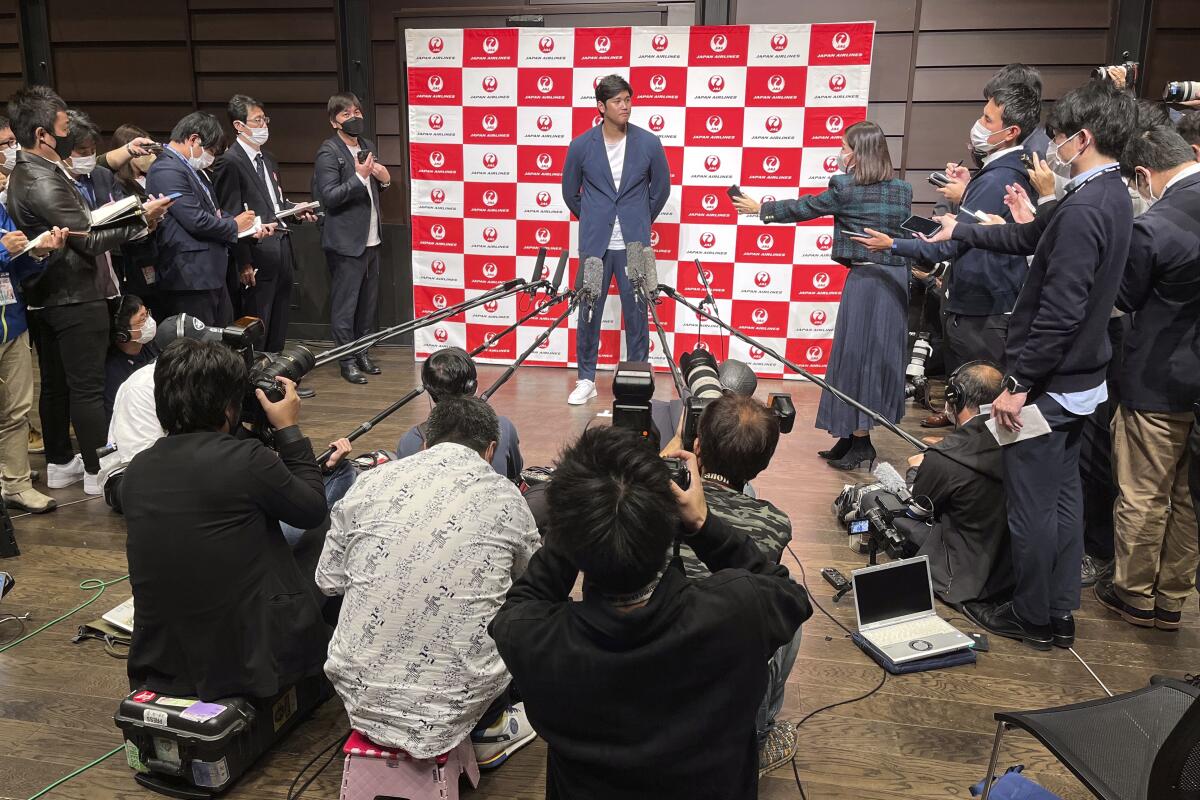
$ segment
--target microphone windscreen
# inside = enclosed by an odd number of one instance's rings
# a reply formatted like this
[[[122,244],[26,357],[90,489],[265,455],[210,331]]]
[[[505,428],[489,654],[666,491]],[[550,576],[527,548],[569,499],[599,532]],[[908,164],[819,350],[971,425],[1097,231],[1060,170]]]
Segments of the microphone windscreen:
[[[529,284],[535,283],[541,280],[548,250],[544,247],[539,248],[535,264],[531,278],[529,280]]]
[[[872,472],[877,481],[882,484],[884,488],[903,497],[907,496],[907,486],[905,480],[891,464],[887,462],[881,462],[875,466]]]
[[[603,261],[599,258],[594,256],[589,256],[584,262],[583,268],[582,291],[589,294],[593,301],[600,296],[604,269]]]
[[[721,386],[737,395],[746,396],[752,396],[757,388],[757,377],[749,365],[739,360],[730,358],[725,360],[719,367],[718,375]]]
[[[557,295],[564,275],[569,256],[567,249],[560,252],[559,258],[553,278],[552,283],[551,293]]]
[[[656,292],[659,282],[657,273],[655,251],[650,247],[645,247],[642,254],[642,268],[641,270],[645,288],[649,292]]]
[[[636,283],[645,276],[642,271],[644,245],[638,241],[626,242],[626,273],[632,283]]]

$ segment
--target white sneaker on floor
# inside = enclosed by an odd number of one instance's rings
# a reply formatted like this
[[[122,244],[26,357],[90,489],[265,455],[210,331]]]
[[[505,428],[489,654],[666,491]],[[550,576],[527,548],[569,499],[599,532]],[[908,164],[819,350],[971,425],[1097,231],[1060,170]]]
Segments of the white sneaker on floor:
[[[99,475],[85,472],[83,480],[83,487],[85,494],[96,496],[101,495],[103,491],[103,487],[99,479]]]
[[[494,725],[482,731],[478,730],[470,735],[479,768],[483,770],[496,768],[506,761],[509,756],[533,740],[537,735],[526,717],[523,703],[517,703],[508,708]]]
[[[81,455],[77,454],[72,461],[64,464],[47,463],[47,487],[51,489],[59,489],[66,488],[78,482],[84,478],[85,472]]]
[[[582,379],[577,381],[575,388],[570,394],[567,402],[571,405],[581,405],[598,395],[594,381],[586,379]]]

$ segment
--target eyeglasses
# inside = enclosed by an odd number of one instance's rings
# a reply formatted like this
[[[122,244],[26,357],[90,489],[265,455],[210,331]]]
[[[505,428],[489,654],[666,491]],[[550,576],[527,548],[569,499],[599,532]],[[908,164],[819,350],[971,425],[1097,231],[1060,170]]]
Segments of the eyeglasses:
[[[265,115],[256,117],[246,120],[247,126],[256,127],[262,125],[269,125],[270,121],[270,117]]]

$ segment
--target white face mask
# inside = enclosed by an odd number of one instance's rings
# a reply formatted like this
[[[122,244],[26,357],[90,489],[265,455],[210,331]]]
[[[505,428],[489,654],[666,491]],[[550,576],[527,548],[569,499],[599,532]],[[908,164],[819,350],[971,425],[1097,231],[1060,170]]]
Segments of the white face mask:
[[[156,323],[153,317],[148,316],[142,325],[141,329],[133,339],[137,343],[145,345],[153,341],[157,332]]]
[[[853,164],[850,163],[850,158],[852,157],[852,153],[848,154],[839,152],[837,159],[840,171],[847,174],[851,172],[853,168]]]
[[[97,164],[97,157],[94,155],[90,156],[71,156],[70,160],[71,166],[71,170],[78,175],[90,175],[94,170]]]
[[[1161,199],[1161,195],[1156,196],[1153,191],[1152,179],[1147,175],[1145,186],[1146,190],[1144,194],[1141,190],[1142,188],[1141,177],[1143,173],[1135,171],[1135,191],[1146,201],[1148,206],[1152,206],[1156,202]]]
[[[215,157],[204,148],[200,146],[200,155],[196,156],[188,156],[187,161],[192,168],[198,171],[206,169],[215,161]],[[189,154],[191,151],[189,144]]]
[[[0,166],[0,171],[6,174],[11,173],[15,165],[16,154],[20,149],[19,145],[13,144],[0,150],[0,153],[3,157],[3,162]]]
[[[1051,141],[1047,147],[1046,160],[1047,165],[1055,174],[1068,179],[1071,177],[1071,164],[1075,161],[1082,151],[1082,149],[1078,149],[1075,155],[1066,161],[1063,161],[1059,155],[1059,151],[1063,145],[1080,135],[1083,131],[1079,131],[1066,139],[1060,144]]]
[[[977,120],[970,131],[970,140],[971,146],[974,151],[984,155],[988,154],[995,150],[1000,146],[999,142],[994,143],[990,141],[990,137],[1003,133],[1007,128],[1002,129],[999,131],[991,131],[984,126],[981,120]]]
[[[244,137],[255,146],[260,147],[266,144],[269,138],[269,128],[265,126],[260,128],[247,128],[241,132]]]

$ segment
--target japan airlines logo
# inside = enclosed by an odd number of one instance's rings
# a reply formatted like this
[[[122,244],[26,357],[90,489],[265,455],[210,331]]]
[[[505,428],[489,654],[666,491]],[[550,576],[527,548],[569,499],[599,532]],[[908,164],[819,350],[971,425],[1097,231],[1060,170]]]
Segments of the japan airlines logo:
[[[665,119],[660,114],[653,114],[649,120],[649,127],[651,131],[658,132],[662,131],[665,126]]]
[[[494,36],[488,36],[483,41],[482,45],[483,49],[486,54],[495,54],[499,49],[500,44],[498,38]]]
[[[428,90],[433,93],[440,93],[444,87],[443,79],[438,75],[431,75],[427,81]]]
[[[430,230],[431,235],[434,240],[440,241],[444,239],[446,235],[446,228],[441,224],[434,224]]]
[[[428,40],[428,48],[431,53],[436,54],[441,53],[444,48],[444,42],[442,38],[434,36]]]
[[[843,74],[834,74],[829,79],[828,85],[830,90],[834,92],[841,92],[846,88],[847,82],[846,76]]]
[[[786,49],[788,45],[788,37],[784,34],[780,33],[774,35],[771,40],[770,44],[773,50],[777,52],[780,52]]]
[[[439,259],[432,262],[431,267],[431,271],[436,275],[444,275],[447,269],[445,262]]]
[[[780,160],[777,156],[771,155],[763,158],[762,167],[767,174],[775,174],[780,168],[781,164]]]
[[[823,251],[828,251],[832,249],[833,245],[833,237],[828,234],[823,234],[818,236],[815,243],[818,250]]]
[[[552,201],[551,194],[547,191],[541,191],[537,193],[535,200],[537,205],[544,208],[550,205]]]
[[[716,241],[715,233],[705,232],[700,235],[699,242],[702,248],[706,249],[710,249],[715,245]]]
[[[704,195],[701,200],[702,208],[706,211],[710,212],[715,210],[718,205],[718,198],[716,194],[709,193]]]
[[[665,76],[661,74],[654,74],[650,80],[650,88],[652,92],[659,93],[663,92],[666,88],[667,84],[667,80]]]
[[[498,266],[493,262],[488,261],[482,266],[482,272],[485,278],[494,279],[498,273]]]
[[[593,128],[594,127],[602,122],[602,117],[598,114],[593,117],[593,119],[591,124]]]
[[[494,169],[498,164],[498,157],[495,153],[490,152],[483,154],[482,163],[486,169]]]
[[[718,33],[712,36],[710,40],[710,47],[714,53],[720,53],[726,50],[728,43],[727,37],[723,34]]]
[[[767,86],[768,90],[773,94],[777,94],[783,91],[786,86],[785,78],[781,75],[775,74],[768,79]]]
[[[656,248],[659,244],[660,238],[659,234],[657,230],[652,229],[650,236],[650,244],[652,248]]]
[[[538,118],[536,123],[539,130],[544,132],[552,130],[553,125],[553,118],[549,115],[540,115]]]
[[[760,251],[768,251],[773,247],[774,243],[773,235],[766,233],[758,235],[757,242],[757,246]],[[756,284],[758,281],[756,275]]]
[[[706,122],[707,130],[711,133],[717,133],[721,131],[723,127],[723,120],[721,116],[715,114],[709,116]]]
[[[851,43],[851,38],[849,33],[845,32],[839,32],[832,37],[832,46],[834,50],[841,52],[849,48]]]
[[[837,156],[827,156],[823,162],[823,168],[826,173],[834,173],[838,171],[840,167]]]
[[[492,75],[487,75],[482,80],[482,87],[485,92],[489,94],[494,93],[498,87],[498,79]]]
[[[822,290],[828,287],[831,281],[829,274],[824,272],[819,272],[814,274],[812,283],[815,289]]]
[[[550,346],[550,342],[549,337],[541,342],[538,346],[538,350],[547,350]]]
[[[498,302],[493,300],[484,303],[483,307],[486,312],[490,314],[495,313],[498,309]]]
[[[597,36],[594,42],[594,48],[597,54],[604,54],[608,53],[612,45],[611,38],[605,35],[600,36]]]
[[[773,195],[767,194],[761,197],[759,201],[761,205],[761,203],[771,202],[775,202],[777,198]]]
[[[548,244],[551,238],[551,233],[549,229],[545,227],[539,227],[535,232],[535,240],[540,245],[544,245]]]
[[[761,361],[765,356],[765,352],[759,348],[751,346],[749,349],[748,354],[752,361]]]
[[[434,339],[439,343],[445,343],[448,341],[449,335],[447,330],[439,327],[434,330]]]
[[[551,168],[552,164],[552,157],[547,153],[538,153],[536,160],[536,164],[539,170],[545,171]]]
[[[838,115],[832,115],[825,121],[825,126],[828,132],[832,134],[840,133],[844,126],[844,120],[842,116]]]
[[[759,307],[754,310],[752,314],[752,320],[757,325],[765,324],[769,320],[769,315],[766,309]]]
[[[725,79],[720,75],[712,75],[707,83],[710,91],[715,93],[719,93],[723,91],[725,86]]]
[[[820,346],[814,345],[808,348],[806,352],[807,359],[811,363],[819,361],[824,355],[823,350]]]
[[[430,155],[430,163],[433,168],[441,168],[445,162],[445,155],[440,151],[433,151]]]
[[[431,190],[430,197],[431,203],[440,204],[445,201],[445,193],[443,189],[439,188],[435,188]]]
[[[440,310],[446,308],[448,304],[448,299],[441,293],[433,295],[432,302],[435,308]]]
[[[765,120],[765,128],[768,133],[778,133],[782,130],[783,124],[782,118],[776,115],[772,115]]]
[[[593,80],[593,89],[598,88],[600,82],[603,76],[600,75],[596,75]]]
[[[441,130],[444,124],[443,115],[435,113],[430,115],[428,119],[428,127],[434,131]]]
[[[493,132],[498,128],[499,124],[498,117],[494,114],[485,114],[480,121],[483,129],[488,132]]]
[[[490,243],[494,243],[498,238],[498,232],[496,228],[492,226],[488,226],[483,230],[482,235],[485,242]]]
[[[486,190],[482,196],[482,201],[485,206],[490,207],[495,207],[498,203],[498,193],[494,190]]]
[[[547,75],[538,77],[537,86],[538,91],[544,94],[548,93],[553,90],[554,84],[552,77]]]
[[[710,285],[711,285],[714,280],[714,273],[710,270],[705,269],[703,273],[704,274],[705,282]]]
[[[770,272],[762,271],[755,274],[754,281],[757,287],[761,288],[765,288],[769,286],[771,282]],[[767,247],[762,249],[768,249]]]
[[[490,345],[495,338],[495,334],[489,331],[484,334],[484,342]]]
[[[825,311],[820,309],[815,309],[810,315],[810,321],[812,325],[819,327],[824,325],[827,320],[827,315]]]
[[[540,38],[538,45],[540,51],[544,54],[550,54],[554,49],[555,43],[553,37],[548,36],[544,36]]]
[[[668,37],[662,34],[658,34],[653,37],[651,43],[652,48],[657,52],[661,52],[667,49],[669,42]]]
[[[715,172],[720,169],[721,163],[720,158],[716,155],[710,155],[705,159],[704,166],[708,172]]]

